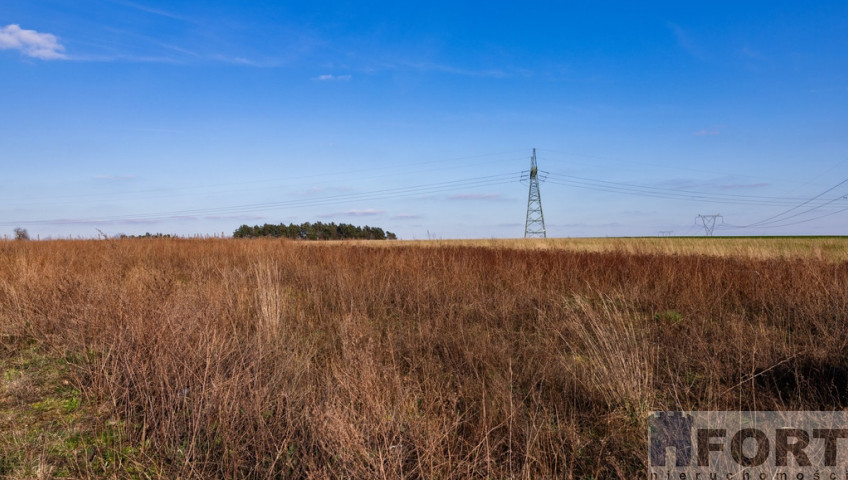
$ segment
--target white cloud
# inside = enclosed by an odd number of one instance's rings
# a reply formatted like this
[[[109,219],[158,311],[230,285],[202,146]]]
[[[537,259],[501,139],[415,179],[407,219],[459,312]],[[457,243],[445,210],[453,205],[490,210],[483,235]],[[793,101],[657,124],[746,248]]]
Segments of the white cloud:
[[[54,35],[47,33],[41,33],[34,30],[28,30],[22,29],[18,24],[11,24],[0,29],[0,49],[7,50],[11,49],[18,50],[25,55],[29,57],[45,60],[63,59],[67,57],[64,55],[65,47],[59,43],[58,38]]]
[[[342,75],[324,74],[316,77],[313,79],[320,81],[348,81],[353,77],[350,75]]]

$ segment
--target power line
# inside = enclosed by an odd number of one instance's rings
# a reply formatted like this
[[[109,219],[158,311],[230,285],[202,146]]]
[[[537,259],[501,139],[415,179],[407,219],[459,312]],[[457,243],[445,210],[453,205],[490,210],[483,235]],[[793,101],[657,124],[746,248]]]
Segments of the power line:
[[[572,157],[576,156],[586,158],[600,160],[616,164],[634,166],[645,166],[658,168],[690,171],[703,174],[705,173],[715,175],[725,175],[725,173],[687,167],[672,166],[656,163],[617,159],[596,155],[576,153],[574,152],[565,152],[547,149],[539,149],[540,151],[553,153]],[[745,175],[740,175],[743,177],[752,177]],[[595,165],[595,162],[590,165]]]
[[[828,205],[843,198],[843,196],[838,197],[822,204],[813,207],[802,212],[797,213],[788,217],[780,218],[784,215],[812,202],[843,185],[848,183],[848,177],[840,182],[817,195],[789,209],[760,221],[748,225],[733,227],[736,228],[742,228],[761,227],[769,224],[781,222],[813,211]]]
[[[183,195],[185,192],[216,188],[203,194],[226,194],[260,185],[264,188],[282,188],[281,182],[291,182],[317,178],[323,179],[356,173],[380,172],[380,175],[368,175],[367,179],[413,174],[418,173],[450,170],[482,165],[492,165],[490,160],[468,163],[458,163],[462,160],[468,160],[507,156],[493,161],[497,163],[514,162],[518,157],[518,150],[463,156],[440,160],[430,160],[419,162],[394,164],[385,166],[353,169],[279,178],[268,178],[239,182],[231,182],[195,185],[184,185],[173,187],[146,188],[138,190],[123,190],[119,192],[90,192],[71,194],[49,195],[40,195],[36,197],[27,197],[22,201],[18,195],[2,201],[13,203],[18,200],[27,206],[47,201],[80,199],[87,198],[95,199],[104,197],[127,196],[142,194],[144,199],[157,198],[165,198]],[[423,169],[409,170],[408,167],[425,166],[434,166]],[[448,165],[435,168],[435,165]],[[177,191],[167,192],[173,189]],[[154,196],[149,194],[160,194]]]
[[[672,189],[598,180],[552,173],[547,181],[553,184],[611,193],[619,193],[647,197],[665,199],[680,199],[708,203],[715,203],[737,205],[768,206],[780,206],[793,205],[795,201],[778,197],[698,192]]]
[[[698,215],[709,236],[715,227],[724,228],[773,228],[804,223],[843,212],[845,208],[812,218],[789,223],[787,221],[834,204],[845,197],[838,197],[828,200],[822,197],[848,183],[847,178],[815,196],[801,202],[789,197],[725,193],[661,187],[603,180],[558,173],[549,173],[537,169],[534,150],[530,172],[517,172],[467,178],[463,179],[353,193],[343,193],[313,198],[253,203],[226,206],[143,213],[128,215],[110,215],[98,217],[43,220],[31,220],[0,223],[5,226],[87,223],[161,219],[200,215],[233,214],[292,208],[310,207],[344,203],[394,199],[447,192],[461,188],[478,188],[508,184],[524,173],[524,180],[530,180],[530,192],[528,198],[528,213],[525,235],[531,223],[541,221],[541,233],[545,233],[538,183],[546,178],[551,184],[595,191],[652,198],[744,206],[792,207],[777,214],[751,224],[742,226],[723,224],[723,218],[719,215]],[[335,173],[342,174],[403,167],[375,167]],[[423,165],[453,162],[457,159],[422,162],[404,165]],[[510,152],[462,157],[458,159],[481,158],[503,155]],[[225,186],[245,185],[266,182],[267,179],[254,182],[219,184]],[[708,231],[706,222],[712,217],[713,226]],[[716,217],[722,219],[722,224],[715,225]],[[693,230],[694,224],[684,236]],[[200,186],[186,188],[206,188]],[[306,178],[310,176],[288,178]]]
[[[669,170],[694,172],[702,174],[721,175],[728,175],[728,172],[723,172],[707,170],[676,165],[670,165],[658,163],[645,162],[629,159],[620,159],[575,152],[566,152],[539,148],[539,152],[548,152],[569,157],[579,157],[599,160],[614,164],[633,167],[641,166],[659,168]],[[764,179],[762,175],[755,176],[736,173],[734,176],[743,178]],[[770,179],[774,182],[779,183],[796,183],[787,181],[783,179]],[[578,162],[584,165],[597,166],[597,162],[588,163],[584,162]],[[837,164],[829,169],[828,171],[836,168],[841,164]],[[805,183],[801,186],[811,183],[814,179]],[[573,164],[575,162],[569,159],[569,163]],[[805,159],[797,159],[801,161]]]
[[[697,195],[703,195],[719,197],[762,199],[782,200],[786,197],[765,196],[759,195],[731,194],[710,192],[706,192],[691,190],[658,187],[622,182],[615,182],[589,178],[570,175],[555,172],[550,175],[567,179],[573,179],[579,181],[591,182],[608,185],[667,192],[676,194]]]
[[[848,182],[846,179],[821,193],[799,204],[783,197],[714,193],[654,187],[620,182],[615,182],[572,176],[552,172],[549,182],[554,184],[607,192],[666,199],[681,199],[706,203],[717,203],[737,205],[780,206],[794,205],[791,208],[773,216],[750,225],[740,226],[724,224],[723,217],[721,224],[712,226],[709,230],[704,224],[706,233],[711,236],[713,228],[769,228],[795,225],[840,213],[846,209],[831,212],[808,220],[789,223],[782,223],[788,220],[828,206],[842,199],[848,199],[845,195],[826,201],[814,202],[829,193]],[[812,205],[810,208],[787,217],[782,216],[805,205]]]
[[[496,185],[509,184],[520,178],[520,171],[511,173],[500,174],[405,187],[392,188],[366,192],[333,195],[312,199],[305,199],[237,205],[224,207],[180,210],[152,213],[144,213],[128,215],[117,215],[83,218],[40,220],[35,220],[0,223],[4,226],[58,224],[93,222],[111,222],[125,220],[150,220],[183,216],[242,213],[287,208],[294,208],[329,205],[357,201],[385,200],[390,199],[447,192],[462,188],[476,188]]]
[[[843,212],[848,211],[848,207],[815,217],[811,218],[788,223],[785,223],[776,225],[772,224],[772,225],[759,226],[753,228],[776,228],[801,224],[838,214]],[[730,225],[721,225],[721,227],[730,228],[743,228],[745,227]]]

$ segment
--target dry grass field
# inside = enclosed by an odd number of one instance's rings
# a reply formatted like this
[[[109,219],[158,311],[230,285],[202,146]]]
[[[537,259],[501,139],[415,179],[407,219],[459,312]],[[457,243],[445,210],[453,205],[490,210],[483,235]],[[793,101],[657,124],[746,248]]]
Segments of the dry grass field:
[[[566,250],[580,252],[611,252],[641,254],[687,255],[701,255],[725,257],[740,257],[760,259],[786,258],[797,259],[813,259],[835,261],[848,261],[848,237],[643,237],[615,238],[564,238],[542,239],[490,239],[468,240],[434,240],[387,242],[380,244],[385,246],[414,245],[434,247],[447,246],[470,246],[527,250]]]
[[[107,478],[415,478],[428,479],[507,478],[630,479],[645,475],[647,415],[651,410],[840,410],[848,407],[848,242],[844,239],[659,239],[520,240],[306,244],[292,241],[145,239],[0,243],[0,478],[98,477]]]

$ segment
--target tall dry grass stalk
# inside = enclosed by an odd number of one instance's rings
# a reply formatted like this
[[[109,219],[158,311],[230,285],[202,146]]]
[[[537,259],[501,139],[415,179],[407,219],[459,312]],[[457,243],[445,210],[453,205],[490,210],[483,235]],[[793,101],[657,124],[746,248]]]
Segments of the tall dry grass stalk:
[[[605,404],[610,408],[625,406],[640,418],[646,417],[654,404],[653,367],[656,361],[658,345],[648,336],[651,329],[644,318],[622,309],[621,303],[602,296],[592,302],[580,296],[573,298],[573,311],[577,314],[571,331],[562,339],[574,354],[573,358],[581,368],[581,379],[590,389],[600,393]]]
[[[345,243],[317,246],[283,240],[153,240],[0,242],[0,342],[8,352],[21,340],[36,340],[72,362],[79,387],[90,401],[108,406],[103,418],[123,418],[122,438],[164,477],[342,478],[636,478],[644,472],[645,415],[652,409],[840,409],[848,406],[845,321],[848,316],[848,263],[832,260],[772,258],[501,248],[445,244],[428,248],[398,243],[391,248]]]

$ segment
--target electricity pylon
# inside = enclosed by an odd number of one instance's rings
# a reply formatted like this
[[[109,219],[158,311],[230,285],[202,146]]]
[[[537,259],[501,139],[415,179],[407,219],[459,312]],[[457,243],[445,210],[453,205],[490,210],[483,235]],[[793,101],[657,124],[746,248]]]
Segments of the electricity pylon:
[[[546,238],[546,231],[543,214],[539,186],[539,173],[536,160],[536,150],[534,147],[531,159],[531,168],[528,175],[529,185],[528,202],[525,229],[525,238]]]
[[[716,224],[716,219],[721,218],[723,224],[723,218],[721,214],[705,215],[700,214],[696,217],[696,221],[700,219],[705,229],[706,236],[713,236],[713,232]]]

